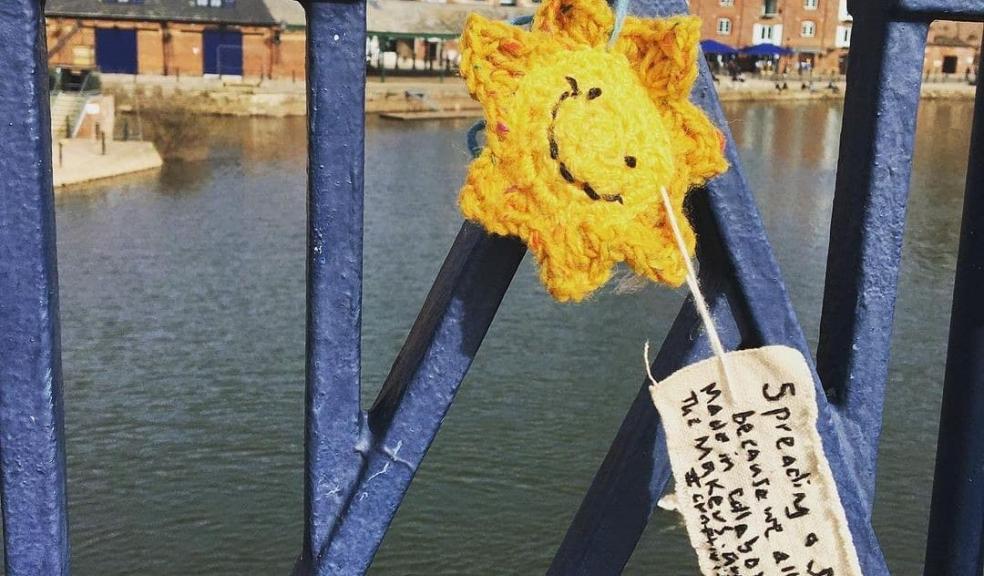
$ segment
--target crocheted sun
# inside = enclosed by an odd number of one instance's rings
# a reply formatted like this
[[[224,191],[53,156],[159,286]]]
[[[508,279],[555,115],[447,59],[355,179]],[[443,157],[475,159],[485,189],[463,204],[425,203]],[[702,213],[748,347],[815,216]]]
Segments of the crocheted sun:
[[[660,187],[666,187],[690,252],[696,240],[682,210],[687,190],[726,170],[720,133],[688,97],[697,74],[699,20],[688,16],[662,20],[627,17],[613,48],[607,48],[615,20],[605,0],[546,0],[537,11],[530,31],[472,14],[462,36],[461,72],[473,97],[482,104],[487,123],[485,149],[471,165],[458,202],[464,215],[494,234],[517,236],[525,242],[538,260],[542,282],[557,300],[580,300],[609,280],[614,264],[624,261],[640,276],[677,286],[685,279],[685,267],[662,207]]]

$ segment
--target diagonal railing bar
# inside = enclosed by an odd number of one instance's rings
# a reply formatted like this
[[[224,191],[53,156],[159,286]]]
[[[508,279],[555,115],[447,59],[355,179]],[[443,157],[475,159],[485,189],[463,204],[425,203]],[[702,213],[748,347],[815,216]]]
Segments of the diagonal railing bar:
[[[980,432],[984,418],[984,308],[980,294],[984,279],[984,148],[984,87],[978,82],[976,98],[966,188],[954,286],[946,369],[938,440],[937,457],[924,572],[925,576],[979,576],[984,570],[984,435]]]
[[[647,380],[632,403],[612,445],[553,560],[548,575],[583,574],[618,574],[629,559],[659,497],[664,493],[671,476],[664,435],[658,414],[653,407]],[[652,366],[653,375],[660,380],[683,366],[709,357],[711,352],[707,338],[692,302],[688,297],[669,331]],[[730,349],[738,347],[740,336],[728,303],[724,275],[710,263],[714,259],[704,248],[708,243],[702,234],[700,253],[701,268],[700,279],[701,289],[708,301],[716,327],[724,345]],[[691,205],[691,220],[699,230],[706,230],[695,216],[707,212],[705,200],[695,200]]]
[[[419,464],[434,437],[526,250],[516,239],[492,238],[470,223],[463,226],[369,415],[359,409],[358,339],[361,278],[363,124],[344,116],[364,107],[364,16],[358,3],[314,1],[308,4],[311,173],[309,264],[309,313],[308,410],[305,549],[294,571],[299,574],[364,574]],[[330,173],[342,167],[353,173]]]
[[[911,169],[915,129],[928,24],[923,22],[893,22],[872,7],[855,17],[844,110],[817,357],[818,373],[843,417],[843,428],[858,456],[851,461],[856,476],[863,479],[866,505],[869,517],[874,499],[876,465],[891,341]]]
[[[558,551],[550,570],[550,574],[618,574],[628,560],[646,524],[645,520],[663,492],[669,468],[657,415],[646,390],[647,381],[634,402]],[[749,347],[772,343],[800,343],[800,351],[807,349],[796,324],[754,321],[759,312],[785,311],[782,300],[767,290],[770,284],[779,282],[778,271],[763,270],[761,259],[755,264],[735,257],[735,252],[760,257],[748,245],[765,241],[763,233],[753,229],[758,216],[748,198],[740,199],[748,190],[740,186],[741,169],[735,163],[729,172],[709,184],[706,204],[698,194],[691,214],[701,239],[702,287],[712,299],[716,322],[729,346]],[[862,561],[867,574],[888,574],[865,515],[865,508],[860,498],[858,480],[842,472],[851,456],[837,436],[838,418],[821,396],[818,400],[821,414],[820,428],[856,541],[863,544]],[[687,364],[709,356],[705,340],[690,337],[702,330],[693,311],[685,310],[671,330],[653,367],[654,374],[660,378]],[[720,243],[714,241],[717,232],[728,233],[729,241]],[[735,263],[739,272],[733,277],[729,271],[728,261]],[[731,228],[717,227],[723,213]],[[763,294],[751,300],[741,294]],[[711,81],[702,75],[701,83]],[[712,215],[711,205],[718,207]]]
[[[8,576],[68,575],[70,566],[66,495],[66,484],[54,206],[52,185],[50,126],[45,48],[45,27],[41,1],[33,0],[6,0],[0,3],[0,57],[5,73],[0,86],[0,128],[7,137],[0,139],[0,437],[0,468],[3,512],[5,572]]]
[[[640,514],[631,508],[644,502],[651,510],[664,488],[669,466],[663,447],[653,447],[663,441],[649,396],[641,392],[630,410],[551,567],[551,574],[613,574],[621,572],[646,523],[624,521],[626,516]],[[697,230],[706,256],[713,253],[707,246],[708,237],[720,235],[723,266],[716,265],[717,271],[705,269],[704,280],[712,290],[720,290],[711,278],[720,273],[731,297],[730,305],[744,345],[785,344],[798,348],[809,361],[811,357],[789,301],[750,192],[742,176],[734,143],[727,133],[727,152],[733,169],[707,185],[707,208],[713,218],[697,218]],[[850,437],[844,435],[839,413],[820,393],[818,399],[820,414],[818,426],[844,505],[865,574],[888,574],[887,569],[868,521],[870,506],[865,488],[871,479],[859,477],[853,464],[856,456]],[[695,101],[707,110],[719,126],[725,126],[708,71],[704,65],[693,95]],[[664,375],[690,360],[701,343],[687,342],[679,349],[680,336],[671,332],[666,344],[676,362],[654,363],[654,373]],[[637,11],[644,16],[662,16],[686,11],[684,2],[652,0],[637,3]],[[647,475],[655,480],[643,483],[628,478],[635,474]],[[691,331],[696,328],[676,325],[675,330]],[[622,459],[631,458],[636,467],[626,466]],[[818,392],[822,392],[819,378],[815,375]],[[643,485],[651,491],[647,494],[641,492]],[[652,455],[649,463],[641,455]]]
[[[479,294],[463,294],[462,289],[465,285],[481,287],[480,280],[502,277],[505,281],[490,282],[484,296],[500,302],[526,251],[525,246],[511,238],[489,236],[473,223],[464,222],[402,347],[393,364],[369,414],[369,425],[374,435],[384,435],[400,408],[400,403],[427,355],[433,354],[434,347],[446,345],[434,338],[444,328],[441,324],[446,318],[447,311],[454,299],[467,297],[474,301]],[[477,345],[494,318],[494,314],[482,314],[480,323],[476,324],[474,316],[465,319],[464,329],[474,332],[468,349],[477,351]],[[474,309],[478,301],[469,304],[465,312]],[[447,377],[454,379],[459,370]]]
[[[308,573],[334,530],[364,462],[356,450],[362,431],[360,392],[363,211],[365,59],[365,3],[360,1],[312,0],[305,3],[307,14],[308,72],[309,172],[307,263],[307,314],[305,476],[305,533],[302,553],[295,571],[301,574]]]
[[[346,575],[365,573],[418,467],[435,436],[482,341],[505,293],[525,253],[525,247],[517,239],[489,236],[475,224],[465,223],[456,239],[369,417],[371,435],[361,447],[366,464],[349,504],[319,566],[318,574]]]

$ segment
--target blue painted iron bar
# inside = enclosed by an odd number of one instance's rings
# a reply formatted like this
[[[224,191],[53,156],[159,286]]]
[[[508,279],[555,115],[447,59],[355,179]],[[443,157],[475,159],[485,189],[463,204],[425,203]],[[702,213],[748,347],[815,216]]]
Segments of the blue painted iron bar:
[[[895,0],[893,10],[897,17],[929,21],[935,19],[972,21],[981,21],[984,17],[984,7],[979,0]]]
[[[66,485],[54,206],[51,171],[51,145],[44,19],[40,0],[6,0],[0,4],[0,57],[5,73],[0,89],[0,123],[6,136],[0,142],[0,436],[0,463],[4,534],[5,566],[7,576],[68,575],[70,566],[66,495]]]
[[[496,302],[501,301],[526,251],[525,246],[514,239],[490,236],[473,223],[464,222],[442,266],[401,350],[398,354],[369,414],[370,428],[374,434],[384,434],[392,422],[411,380],[421,368],[425,357],[431,352],[435,336],[441,328],[440,323],[444,318],[455,297],[462,298],[462,285],[474,282],[483,275],[498,275],[506,280],[493,283],[500,289],[487,295]],[[483,322],[476,324],[472,320],[467,328],[484,335],[493,319],[494,309],[490,315],[482,316]],[[467,267],[484,263],[496,264],[492,269]],[[472,346],[477,351],[477,341]]]
[[[712,268],[729,279],[730,307],[741,335],[741,348],[781,343],[799,349],[812,367],[811,356],[788,298],[751,194],[741,174],[738,156],[720,109],[706,65],[701,58],[701,73],[692,97],[726,133],[727,153],[733,169],[707,185],[708,218],[701,218],[698,202],[696,226],[705,258],[714,253],[706,248],[720,235],[722,255]],[[651,402],[645,394],[639,394],[560,549],[551,568],[553,574],[616,574],[622,569],[641,534],[644,523],[623,520],[633,517],[632,507],[644,501],[653,506],[662,493],[661,477],[667,473],[668,462],[660,456],[666,452],[650,447],[660,439],[652,422],[632,416],[650,410],[655,420]],[[889,573],[869,523],[863,486],[868,480],[859,478],[848,464],[855,459],[852,446],[841,433],[840,418],[819,391],[818,402],[820,414],[818,426],[838,487],[865,574],[871,576]],[[637,12],[644,16],[663,16],[687,11],[685,2],[673,0],[644,0],[637,3]],[[635,474],[650,476],[649,494],[640,493],[640,483],[624,479]],[[671,350],[671,355],[685,360],[694,355],[691,347]],[[621,459],[632,457],[634,466],[621,465]],[[640,458],[639,454],[653,454],[653,461]],[[595,526],[607,526],[606,532],[595,531]],[[671,334],[667,346],[679,340]],[[814,375],[819,390],[819,378]],[[618,467],[617,474],[609,470]]]
[[[979,295],[984,281],[984,87],[978,83],[954,289],[933,491],[924,574],[934,576],[979,576],[984,570],[984,438],[980,428],[984,420],[984,302]]]
[[[365,55],[365,3],[361,1],[310,0],[306,2],[307,26],[309,152],[307,282],[305,485],[305,530],[303,550],[294,572],[301,574],[309,573],[336,526],[364,462],[357,450],[363,426],[360,396],[364,135]]]
[[[619,574],[628,560],[646,524],[649,515],[665,488],[670,471],[658,418],[647,391],[646,381],[630,409],[547,574]],[[719,241],[715,222],[720,210],[712,214],[710,202],[739,194],[733,183],[742,177],[735,163],[729,173],[710,183],[709,194],[694,193],[690,214],[700,239],[701,287],[709,297],[717,326],[728,348],[747,348],[761,345],[759,337],[744,319],[743,304],[735,293],[736,283],[727,263],[734,245]],[[837,433],[837,415],[821,396],[817,399],[820,412],[819,428],[843,501],[865,573],[869,575],[888,575],[888,570],[867,520],[863,503],[857,494],[861,488],[845,463],[851,458],[850,447],[844,445]],[[661,378],[686,365],[710,355],[702,328],[688,300],[670,331],[653,366],[654,376]],[[737,206],[727,206],[732,212]]]
[[[515,238],[489,237],[476,224],[464,223],[369,416],[371,436],[362,446],[367,463],[342,520],[318,569],[318,575],[359,575],[367,569],[420,463],[434,438],[481,343],[504,295],[525,253],[525,247]]]
[[[817,360],[819,376],[844,417],[842,429],[858,454],[853,460],[856,477],[863,479],[867,512],[869,516],[874,499],[876,465],[889,358],[912,159],[914,136],[928,23],[918,22],[889,22],[886,17],[872,13],[854,20],[855,42],[849,57],[848,80],[831,227]]]
[[[547,572],[550,576],[573,575],[616,575],[622,572],[648,522],[650,514],[672,478],[665,443],[665,438],[658,414],[653,406],[646,379],[628,411],[609,452],[600,467]],[[711,354],[705,331],[689,297],[678,314],[652,366],[653,374],[659,381],[684,366],[708,358]],[[717,329],[726,348],[733,349],[739,345],[740,336],[727,302],[723,275],[713,271],[706,258],[702,260],[700,284],[709,304]]]

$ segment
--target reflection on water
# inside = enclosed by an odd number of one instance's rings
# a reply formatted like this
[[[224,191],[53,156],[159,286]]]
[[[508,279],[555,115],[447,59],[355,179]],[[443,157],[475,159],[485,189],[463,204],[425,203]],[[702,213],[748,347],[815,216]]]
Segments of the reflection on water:
[[[193,144],[195,161],[173,161],[158,175],[115,181],[57,201],[73,553],[75,574],[287,574],[301,543],[305,189],[304,120],[210,120],[206,138]],[[640,342],[663,338],[684,294],[651,286],[625,296],[608,289],[584,305],[559,305],[545,295],[528,260],[520,270],[478,357],[379,554],[373,574],[542,574],[642,380]],[[969,102],[924,104],[921,116],[874,521],[894,574],[919,573],[927,515],[952,275],[971,110]],[[468,159],[461,122],[411,124],[370,121],[367,145],[364,335],[364,397],[367,404],[378,389],[461,222],[453,201]],[[800,319],[810,340],[816,341],[841,110],[829,102],[802,104],[728,104],[727,114]],[[696,564],[676,517],[657,511],[626,574],[696,574]]]

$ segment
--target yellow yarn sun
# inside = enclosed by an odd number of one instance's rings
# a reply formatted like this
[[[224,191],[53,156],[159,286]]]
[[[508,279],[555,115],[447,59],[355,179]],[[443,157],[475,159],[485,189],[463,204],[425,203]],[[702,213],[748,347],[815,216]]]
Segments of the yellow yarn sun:
[[[494,234],[519,236],[536,256],[545,288],[558,300],[580,300],[609,280],[614,264],[624,261],[643,277],[677,286],[685,279],[685,266],[662,208],[660,187],[665,185],[691,253],[696,239],[682,212],[687,190],[726,170],[722,136],[703,113],[687,99],[697,74],[699,19],[680,16],[663,20],[627,17],[612,49],[606,48],[615,19],[605,0],[545,0],[535,15],[531,31],[471,14],[461,39],[461,71],[472,96],[481,103],[487,120],[486,145],[480,157],[472,162],[458,202],[464,215]]]

